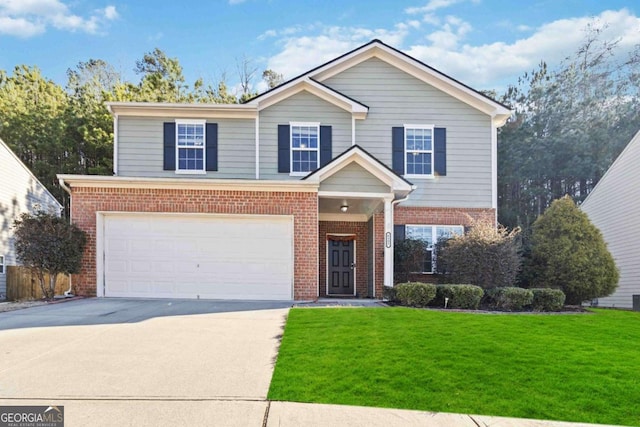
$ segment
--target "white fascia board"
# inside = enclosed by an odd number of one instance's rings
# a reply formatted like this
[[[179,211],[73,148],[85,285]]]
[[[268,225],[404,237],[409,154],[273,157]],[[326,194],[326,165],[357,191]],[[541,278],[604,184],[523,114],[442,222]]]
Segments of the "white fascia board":
[[[304,90],[350,113],[357,119],[365,119],[369,108],[361,104],[306,77],[301,78],[277,89],[261,98],[255,100],[255,105],[257,106],[258,112],[280,102]]]
[[[146,117],[165,117],[169,116],[175,118],[205,119],[209,118],[213,119],[218,118],[244,118],[251,119],[256,117],[258,113],[256,107],[252,105],[242,104],[198,104],[164,103],[128,102],[110,102],[105,104],[112,115]]]
[[[312,176],[309,180],[315,182],[321,182],[338,172],[351,163],[355,162],[382,182],[390,187],[394,191],[405,191],[410,192],[414,188],[406,182],[400,179],[388,170],[377,163],[357,147],[349,153],[328,166],[326,170],[322,170]]]
[[[105,188],[186,189],[207,190],[249,191],[268,192],[318,192],[318,184],[313,182],[290,180],[257,180],[223,179],[172,178],[156,178],[88,175],[77,175],[59,174],[57,176],[61,183],[65,183],[68,187]]]
[[[511,115],[511,111],[500,104],[485,97],[456,81],[427,67],[415,60],[410,59],[382,44],[375,43],[367,46],[362,50],[355,51],[335,62],[329,64],[314,71],[311,77],[321,82],[372,57],[376,57],[386,62],[428,84],[493,117],[505,116],[504,121]]]

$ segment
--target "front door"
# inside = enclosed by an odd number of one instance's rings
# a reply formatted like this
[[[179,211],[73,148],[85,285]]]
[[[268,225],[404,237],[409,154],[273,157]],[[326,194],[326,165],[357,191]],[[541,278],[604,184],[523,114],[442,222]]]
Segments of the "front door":
[[[354,295],[354,274],[355,270],[354,255],[354,240],[332,240],[329,237],[328,244],[328,295]]]

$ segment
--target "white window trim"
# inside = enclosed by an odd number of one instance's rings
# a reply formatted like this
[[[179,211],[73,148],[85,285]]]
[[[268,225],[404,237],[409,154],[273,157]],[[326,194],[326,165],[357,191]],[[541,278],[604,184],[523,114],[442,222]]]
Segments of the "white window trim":
[[[434,179],[435,177],[434,171],[435,167],[434,161],[435,143],[434,125],[416,124],[404,124],[404,135],[403,148],[404,146],[403,154],[404,170],[406,173],[407,169],[407,156],[408,152],[407,147],[407,129],[427,129],[431,131],[432,142],[432,146],[430,151],[431,157],[431,174],[411,174],[405,173],[403,176],[407,178],[420,179]],[[429,153],[429,150],[411,150],[412,152]]]
[[[431,227],[432,235],[432,248],[436,245],[438,241],[437,232],[436,232],[438,227],[448,227],[450,228],[457,227],[461,229],[462,234],[464,234],[464,225],[450,225],[440,224],[436,225],[428,224],[405,224],[405,239],[407,235],[407,227],[422,227],[424,228]],[[428,271],[416,272],[418,274],[434,274],[433,269],[434,261],[433,254],[433,250],[431,248],[432,258],[432,271]]]
[[[206,120],[198,119],[175,119],[176,126],[175,141],[176,141],[175,148],[175,174],[194,175],[199,175],[206,174]],[[194,124],[203,126],[203,144],[202,148],[203,154],[203,170],[185,170],[179,169],[179,154],[178,133],[178,129],[180,124]],[[188,148],[195,148],[193,147],[185,147]]]
[[[289,145],[290,151],[289,155],[290,159],[290,176],[304,176],[308,175],[312,171],[302,172],[293,172],[293,153],[294,149],[293,144],[293,127],[316,127],[318,134],[318,145],[316,149],[305,149],[295,148],[296,151],[317,151],[317,161],[316,170],[320,164],[320,122],[290,122],[289,125]]]

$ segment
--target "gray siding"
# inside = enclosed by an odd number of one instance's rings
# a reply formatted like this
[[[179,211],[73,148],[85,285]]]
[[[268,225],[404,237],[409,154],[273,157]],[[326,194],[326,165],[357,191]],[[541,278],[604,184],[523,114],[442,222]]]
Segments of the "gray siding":
[[[321,191],[365,192],[366,193],[388,193],[391,191],[389,186],[384,183],[367,171],[361,166],[356,163],[351,163],[322,182],[319,189]]]
[[[447,175],[433,179],[410,179],[418,187],[404,206],[416,206],[486,208],[492,206],[491,159],[491,120],[489,116],[376,58],[372,58],[322,82],[334,89],[365,104],[370,108],[366,121],[356,120],[356,143],[390,167],[392,158],[391,127],[406,124],[430,124],[447,129]]]
[[[616,291],[611,297],[601,298],[597,301],[600,306],[632,308],[632,295],[640,293],[640,225],[640,199],[637,194],[640,183],[640,133],[638,133],[629,144],[585,201],[581,207],[595,225],[600,229],[620,271],[620,280]]]
[[[20,214],[39,210],[43,210],[54,213],[59,214],[61,206],[46,189],[14,155],[4,143],[0,140],[0,182],[3,182],[0,186],[0,255],[5,257],[5,271],[0,276],[0,301],[6,297],[6,266],[17,265],[14,245],[13,224]]]
[[[279,124],[287,124],[291,122],[318,122],[322,125],[332,125],[332,153],[334,157],[348,149],[351,145],[351,114],[342,109],[327,102],[306,91],[302,91],[280,102],[265,109],[260,112],[260,179],[300,179],[299,176],[290,177],[288,173],[277,173],[278,160],[277,155],[277,128]]]
[[[136,177],[175,177],[186,176],[190,178],[226,178],[249,179],[255,178],[255,121],[251,119],[216,119],[207,121],[218,124],[218,171],[209,171],[205,174],[187,175],[177,174],[173,171],[163,171],[163,122],[174,122],[174,118],[151,118],[119,117],[118,122],[118,175]]]

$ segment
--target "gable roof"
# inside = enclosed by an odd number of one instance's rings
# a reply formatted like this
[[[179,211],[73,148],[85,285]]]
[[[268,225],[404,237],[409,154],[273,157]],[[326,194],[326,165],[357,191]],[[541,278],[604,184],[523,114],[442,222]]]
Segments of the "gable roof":
[[[260,104],[269,102],[269,98],[274,97],[299,85],[300,81],[312,79],[321,82],[372,57],[378,58],[394,66],[420,80],[489,115],[493,118],[496,125],[502,126],[511,115],[510,108],[500,103],[426,64],[384,43],[377,38],[368,43],[327,62],[251,99],[247,104]]]
[[[281,85],[269,91],[270,95],[258,103],[255,98],[243,105],[251,105],[256,107],[259,111],[279,102],[284,99],[304,90],[353,114],[355,118],[364,119],[369,109],[366,105],[349,97],[330,87],[307,76],[303,76],[294,82],[286,85]]]
[[[395,172],[386,165],[358,145],[353,145],[328,163],[305,176],[301,179],[313,182],[321,182],[341,170],[346,166],[354,162],[360,165],[368,172],[386,184],[394,191],[410,193],[416,187],[411,182]]]
[[[581,204],[582,209],[589,208],[591,201],[599,196],[602,188],[606,187],[610,180],[617,181],[622,178],[632,178],[629,174],[630,170],[636,170],[634,159],[640,158],[640,131],[638,131],[607,170],[592,190]],[[637,184],[636,182],[628,181],[629,189]]]
[[[20,159],[2,139],[0,139],[0,149],[6,150],[9,154],[15,161],[33,180],[36,184],[40,185],[46,195],[62,210],[62,206],[60,203],[50,192],[47,187],[43,185],[33,173]]]

